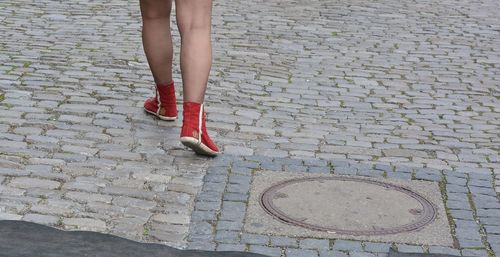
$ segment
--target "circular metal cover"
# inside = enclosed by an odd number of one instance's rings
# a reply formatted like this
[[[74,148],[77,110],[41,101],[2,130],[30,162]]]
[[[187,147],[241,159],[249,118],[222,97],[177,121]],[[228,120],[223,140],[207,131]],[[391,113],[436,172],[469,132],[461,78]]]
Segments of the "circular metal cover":
[[[436,210],[433,204],[421,195],[407,188],[379,181],[356,177],[332,176],[334,177],[310,177],[287,180],[274,185],[263,192],[260,197],[260,203],[263,209],[275,218],[285,223],[319,231],[349,235],[384,235],[417,230],[432,222],[436,217]]]

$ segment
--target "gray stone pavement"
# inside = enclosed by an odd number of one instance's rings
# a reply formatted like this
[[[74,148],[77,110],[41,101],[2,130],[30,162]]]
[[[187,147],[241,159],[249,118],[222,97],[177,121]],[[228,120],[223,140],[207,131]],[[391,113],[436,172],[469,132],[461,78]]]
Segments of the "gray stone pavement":
[[[417,168],[405,166],[371,165],[338,159],[333,159],[327,162],[313,159],[303,160],[263,156],[236,156],[226,155],[215,160],[207,170],[202,190],[197,198],[188,239],[190,249],[207,249],[224,251],[231,250],[243,250],[273,256],[313,256],[317,257],[336,256],[387,256],[389,248],[394,247],[400,252],[419,253],[440,253],[465,256],[499,256],[498,231],[500,203],[494,190],[492,176],[478,173],[464,173],[427,168]],[[398,243],[379,243],[375,236],[368,240],[362,237],[358,240],[329,239],[314,237],[296,236],[292,237],[267,234],[251,233],[243,227],[248,220],[249,190],[253,174],[262,170],[296,173],[303,172],[318,174],[354,175],[378,178],[389,178],[403,181],[418,180],[439,182],[449,222],[454,243],[452,247],[437,244],[421,245]],[[401,238],[409,235],[402,233]]]
[[[141,109],[144,98],[152,95],[153,82],[141,46],[138,1],[28,1],[0,2],[0,201],[0,219],[21,219],[63,228],[100,231],[146,242],[162,242],[173,246],[225,250],[247,250],[275,256],[382,256],[388,245],[347,240],[327,241],[256,235],[241,232],[251,170],[261,169],[290,172],[326,172],[440,181],[445,184],[446,202],[454,225],[455,249],[431,246],[397,245],[398,250],[440,252],[482,256],[500,254],[500,208],[497,194],[500,190],[499,137],[499,103],[500,22],[496,14],[500,2],[488,0],[468,1],[337,1],[315,0],[298,2],[286,1],[217,1],[214,5],[214,63],[206,99],[210,132],[226,154],[213,160],[196,156],[177,143],[181,123],[159,121],[145,114]],[[175,77],[179,90],[181,85],[177,55],[175,61]],[[223,208],[225,201],[237,202],[228,210]],[[175,30],[174,37],[178,48],[179,37]]]

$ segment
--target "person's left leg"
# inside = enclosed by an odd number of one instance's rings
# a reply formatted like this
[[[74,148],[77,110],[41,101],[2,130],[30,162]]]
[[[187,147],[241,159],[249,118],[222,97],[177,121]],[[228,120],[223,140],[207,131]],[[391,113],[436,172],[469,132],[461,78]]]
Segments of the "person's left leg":
[[[172,70],[173,48],[170,23],[170,17],[172,6],[172,0],[140,0],[140,6],[143,23],[142,32],[143,47],[156,85],[156,97],[145,100],[144,107],[145,111],[154,115],[163,120],[175,120],[177,117],[177,110],[174,84],[172,78]]]

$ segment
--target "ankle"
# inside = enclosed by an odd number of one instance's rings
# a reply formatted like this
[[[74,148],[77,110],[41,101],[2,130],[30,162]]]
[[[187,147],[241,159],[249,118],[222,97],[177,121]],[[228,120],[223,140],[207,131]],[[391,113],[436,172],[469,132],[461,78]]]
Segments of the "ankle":
[[[183,101],[184,103],[197,104],[199,105],[204,104],[204,99],[190,99],[184,95]]]
[[[165,87],[172,86],[174,85],[174,81],[172,80],[171,82],[167,83],[162,82],[158,83],[156,83],[156,86],[159,87]]]

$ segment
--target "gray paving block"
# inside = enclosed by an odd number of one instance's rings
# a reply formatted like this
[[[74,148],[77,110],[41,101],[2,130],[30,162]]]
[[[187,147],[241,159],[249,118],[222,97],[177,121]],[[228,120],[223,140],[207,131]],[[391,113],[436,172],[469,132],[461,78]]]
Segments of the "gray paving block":
[[[242,234],[241,237],[241,242],[248,244],[261,245],[268,245],[270,238],[269,240],[269,236],[264,235],[250,234]]]
[[[329,174],[331,172],[331,168],[326,166],[309,166],[307,170],[308,172],[315,173],[322,173]]]
[[[282,236],[271,236],[270,239],[271,246],[288,247],[298,247],[298,244],[296,239]]]
[[[481,239],[479,238],[476,240],[462,239],[458,238],[459,243],[461,248],[480,248],[484,247],[483,243],[479,240]]]
[[[351,257],[377,257],[377,255],[373,253],[366,252],[362,252],[354,251],[352,252],[350,252],[349,255]]]
[[[299,241],[299,247],[303,249],[312,249],[327,250],[330,248],[330,244],[329,240],[311,239],[304,239]]]
[[[339,240],[335,240],[334,244],[332,249],[338,251],[362,251],[362,247],[361,242],[357,241]]]
[[[424,251],[422,247],[420,246],[410,245],[402,244],[398,244],[396,245],[398,252],[409,253],[423,253]]]
[[[388,253],[391,246],[391,244],[385,243],[379,243],[369,242],[365,242],[364,245],[364,250],[368,252],[379,253]]]
[[[215,243],[207,242],[197,241],[195,242],[189,242],[188,245],[188,249],[193,250],[204,250],[215,251],[216,247],[216,245]]]
[[[248,168],[255,169],[259,168],[260,165],[258,164],[262,161],[261,160],[247,161],[239,160],[237,160],[233,162],[233,167],[244,167]],[[246,159],[252,159],[247,157]]]
[[[496,253],[499,253],[500,251],[500,243],[490,243],[490,246],[492,250]]]
[[[215,235],[215,241],[219,243],[238,243],[240,240],[240,233],[235,231],[218,230]]]
[[[220,221],[217,223],[216,230],[225,231],[223,230],[230,231],[240,231],[243,225],[243,223],[242,222],[228,221]]]
[[[356,175],[356,174],[358,170],[356,168],[350,167],[334,167],[334,174],[343,175]]]
[[[487,234],[500,234],[500,224],[497,226],[489,225],[485,225],[484,227],[486,231]]]
[[[348,254],[344,252],[339,251],[327,250],[322,250],[319,252],[319,256],[322,257],[348,257]]]
[[[245,251],[246,247],[246,245],[240,244],[218,244],[216,248],[216,251],[238,251],[240,252]]]
[[[286,249],[285,252],[285,256],[288,257],[318,257],[318,252],[315,250],[296,249]]]
[[[430,246],[429,249],[429,253],[444,254],[455,255],[460,256],[460,250],[448,247],[436,246]]]
[[[466,249],[461,251],[463,256],[478,257],[485,257],[489,256],[486,250],[482,249],[484,250],[474,249],[475,250],[470,249]]]
[[[261,254],[272,257],[277,257],[281,256],[281,248],[277,247],[272,247],[257,245],[250,245],[249,252],[251,252]]]
[[[225,193],[224,196],[223,200],[225,201],[242,202],[246,202],[248,199],[248,194],[234,193]]]

